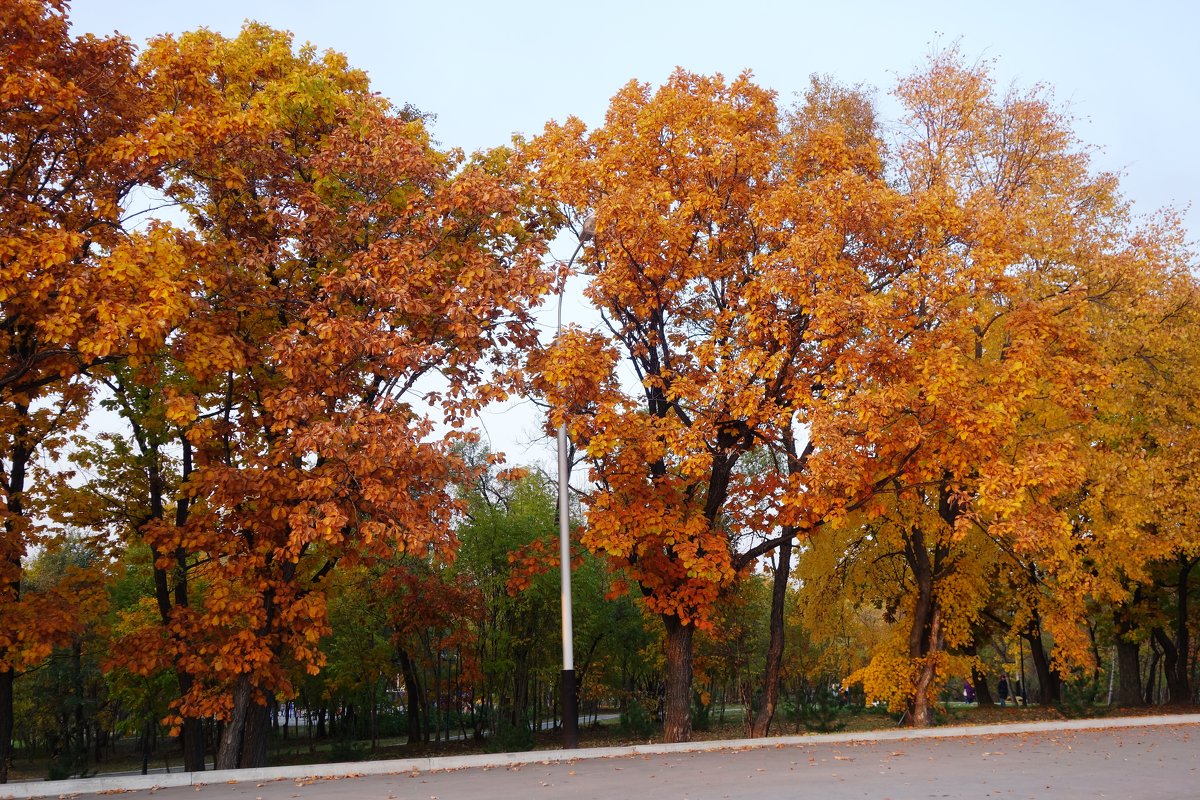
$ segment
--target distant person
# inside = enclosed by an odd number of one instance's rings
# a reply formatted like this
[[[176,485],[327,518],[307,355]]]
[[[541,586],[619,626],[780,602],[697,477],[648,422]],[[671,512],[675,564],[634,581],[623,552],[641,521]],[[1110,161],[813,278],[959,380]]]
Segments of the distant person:
[[[1006,675],[1002,675],[999,680],[998,687],[998,693],[1001,707],[1005,707],[1009,692],[1009,685]]]
[[[965,703],[972,704],[976,702],[976,696],[975,689],[970,681],[964,681],[963,692]]]

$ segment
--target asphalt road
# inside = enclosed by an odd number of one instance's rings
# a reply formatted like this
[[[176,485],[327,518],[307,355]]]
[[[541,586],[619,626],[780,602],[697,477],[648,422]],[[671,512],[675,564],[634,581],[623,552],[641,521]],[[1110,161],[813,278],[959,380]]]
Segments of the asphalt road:
[[[1159,727],[1063,731],[848,743],[824,743],[658,755],[644,755],[513,766],[339,778],[247,782],[158,789],[153,800],[455,800],[462,798],[533,800],[538,798],[686,800],[784,798],[904,800],[931,798],[991,798],[1164,800],[1200,798],[1200,726],[1170,725]]]

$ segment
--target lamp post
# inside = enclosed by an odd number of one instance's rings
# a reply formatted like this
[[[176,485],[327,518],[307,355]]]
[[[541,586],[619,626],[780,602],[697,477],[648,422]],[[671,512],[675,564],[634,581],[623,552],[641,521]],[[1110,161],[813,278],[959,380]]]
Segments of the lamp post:
[[[560,599],[562,637],[562,657],[561,694],[563,701],[563,729],[565,749],[575,749],[578,745],[578,709],[573,654],[573,622],[572,611],[569,518],[569,470],[567,428],[565,420],[559,426],[557,439],[558,459],[558,496],[561,586]],[[561,333],[563,301],[565,290],[566,276],[585,243],[594,237],[594,215],[588,215],[583,221],[575,250],[567,263],[559,296],[556,340]]]

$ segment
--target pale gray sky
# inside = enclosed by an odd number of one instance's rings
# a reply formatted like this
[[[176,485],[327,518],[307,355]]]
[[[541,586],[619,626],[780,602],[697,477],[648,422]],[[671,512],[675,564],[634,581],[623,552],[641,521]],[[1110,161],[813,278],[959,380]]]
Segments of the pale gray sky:
[[[1200,44],[1200,5],[1188,0],[1145,0],[1141,2],[1026,0],[936,2],[932,0],[874,0],[813,2],[626,0],[591,3],[339,0],[73,0],[71,15],[77,31],[122,32],[139,44],[155,34],[207,27],[233,36],[247,18],[293,32],[298,41],[345,52],[352,65],[368,70],[376,90],[397,104],[410,103],[438,117],[432,128],[440,144],[472,150],[505,143],[514,132],[536,133],[548,119],[577,115],[590,125],[600,122],[609,98],[630,78],[660,83],[675,66],[732,76],[750,68],[760,84],[777,90],[785,102],[804,89],[811,73],[828,73],[843,82],[877,86],[884,116],[891,116],[887,93],[899,77],[919,66],[930,52],[957,42],[966,59],[994,59],[998,83],[1048,84],[1075,115],[1080,139],[1098,147],[1097,168],[1122,171],[1124,192],[1144,214],[1168,205],[1182,209],[1200,200]],[[541,444],[522,452],[537,424],[505,412],[488,425],[496,444],[517,461],[542,460]],[[1192,208],[1185,215],[1192,240],[1200,239],[1200,209]]]
[[[505,143],[513,132],[536,133],[548,119],[576,114],[592,125],[600,120],[609,98],[630,78],[660,83],[674,67],[733,75],[750,68],[759,83],[778,91],[784,100],[803,90],[812,72],[828,73],[842,81],[880,87],[881,100],[899,76],[918,66],[930,51],[957,41],[967,59],[996,59],[1000,82],[1048,83],[1079,118],[1080,137],[1104,150],[1098,165],[1125,171],[1124,188],[1141,210],[1194,203],[1200,195],[1200,159],[1195,138],[1200,126],[1200,5],[1189,0],[952,2],[877,0],[811,2],[628,0],[590,3],[336,0],[74,0],[71,11],[77,30],[124,33],[140,44],[155,34],[207,27],[232,36],[247,18],[293,32],[298,41],[345,52],[353,65],[367,69],[377,90],[396,103],[410,103],[437,116],[434,131],[442,144],[470,150]],[[1193,232],[1200,230],[1199,210],[1188,213]]]

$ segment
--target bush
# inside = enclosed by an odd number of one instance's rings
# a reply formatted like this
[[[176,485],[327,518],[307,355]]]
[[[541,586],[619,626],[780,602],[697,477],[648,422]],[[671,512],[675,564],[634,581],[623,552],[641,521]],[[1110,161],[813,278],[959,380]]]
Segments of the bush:
[[[711,729],[711,703],[705,703],[703,698],[699,691],[693,691],[693,697],[691,707],[691,721],[692,729],[698,731],[707,731]]]
[[[657,725],[652,715],[643,702],[638,699],[630,699],[620,714],[619,729],[622,734],[639,738],[647,738],[653,735],[657,729]]]
[[[498,718],[496,725],[492,733],[488,736],[485,749],[488,753],[511,752],[519,752],[532,750],[535,743],[533,731],[527,718],[523,717],[516,725],[510,721],[509,715],[501,713]]]
[[[843,712],[838,697],[828,690],[819,688],[806,692],[801,692],[796,703],[786,704],[790,717],[804,725],[810,732],[830,733],[844,729],[846,724],[843,718]]]

